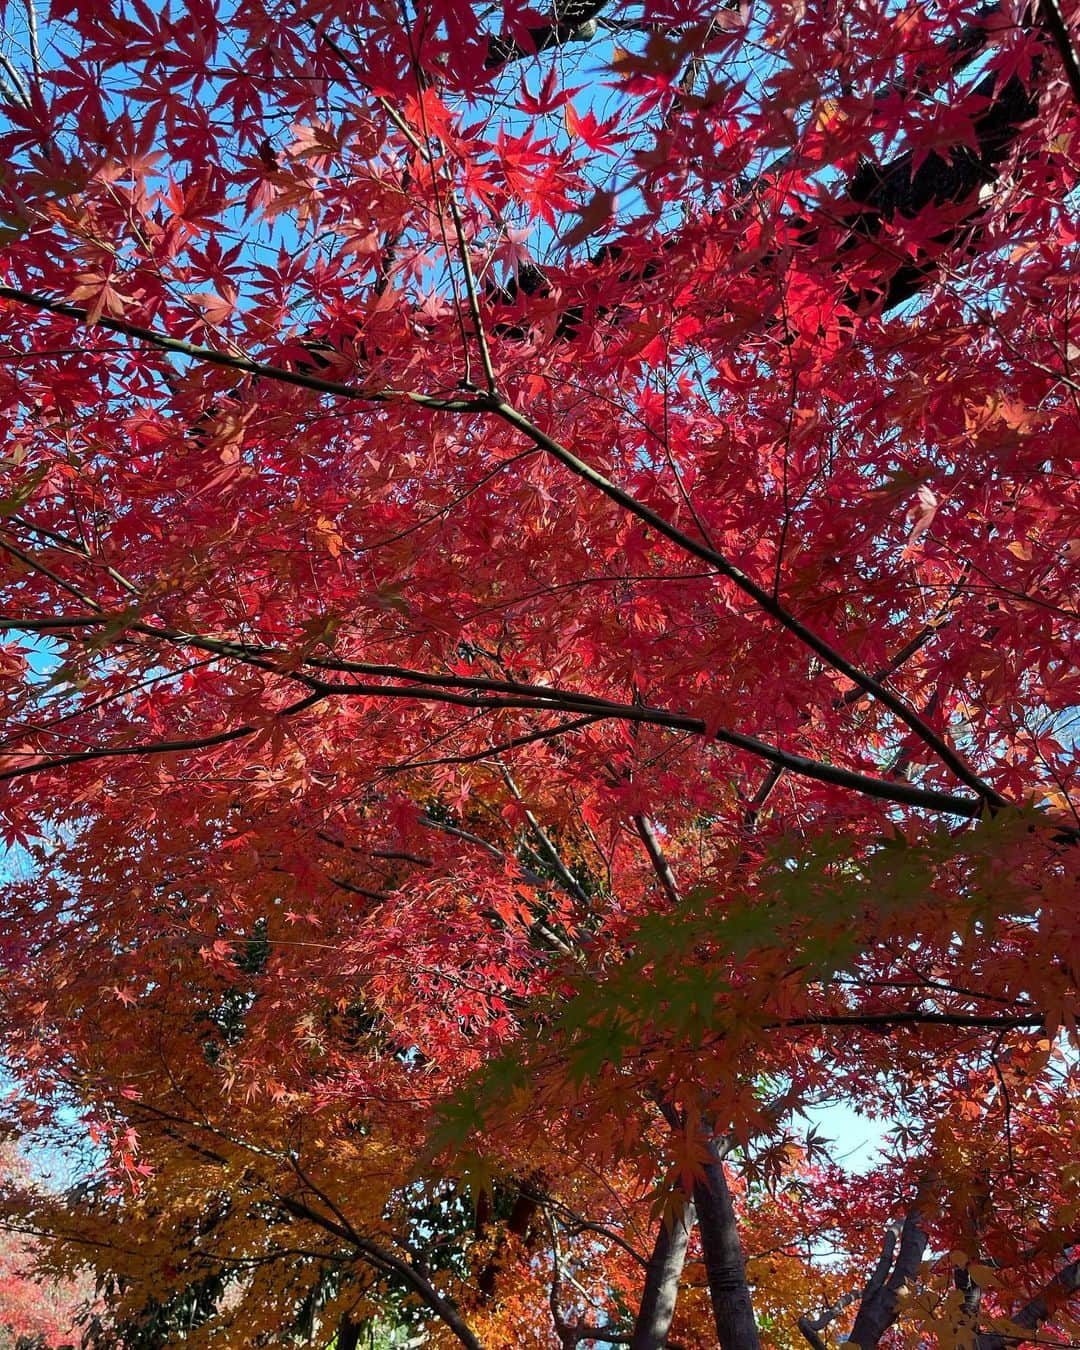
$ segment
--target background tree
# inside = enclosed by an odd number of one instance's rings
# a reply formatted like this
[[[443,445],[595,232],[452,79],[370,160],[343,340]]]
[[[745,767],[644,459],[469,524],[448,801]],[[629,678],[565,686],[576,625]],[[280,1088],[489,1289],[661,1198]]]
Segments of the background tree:
[[[0,1344],[9,1350],[62,1350],[78,1342],[80,1335],[79,1318],[93,1301],[93,1290],[84,1270],[73,1280],[58,1280],[51,1277],[37,1278],[37,1262],[42,1253],[33,1233],[25,1231],[16,1216],[20,1205],[28,1195],[41,1192],[42,1181],[34,1178],[25,1156],[9,1144],[0,1151],[0,1187],[12,1210],[0,1236]]]

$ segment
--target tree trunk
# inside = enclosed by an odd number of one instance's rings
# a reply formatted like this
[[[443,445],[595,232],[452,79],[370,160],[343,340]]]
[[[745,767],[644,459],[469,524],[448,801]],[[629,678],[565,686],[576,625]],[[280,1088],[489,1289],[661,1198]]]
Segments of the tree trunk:
[[[506,1233],[525,1241],[538,1209],[537,1200],[523,1189],[518,1195],[504,1230],[500,1233],[490,1256],[477,1279],[477,1285],[483,1300],[487,1302],[494,1298],[499,1274],[505,1254]],[[481,1220],[481,1206],[477,1206],[476,1236],[482,1236],[490,1219],[490,1202]]]
[[[335,1350],[358,1350],[361,1326],[346,1315],[342,1317],[338,1327],[335,1343]]]
[[[714,1142],[709,1145],[713,1160],[705,1166],[705,1177],[694,1186],[694,1195],[712,1305],[720,1350],[760,1350],[760,1340],[745,1271],[745,1264],[731,1195],[720,1154]]]
[[[674,1217],[670,1223],[662,1221],[647,1265],[642,1297],[630,1344],[630,1350],[660,1350],[665,1344],[674,1313],[691,1230],[695,1221],[695,1205],[690,1200],[681,1215]]]

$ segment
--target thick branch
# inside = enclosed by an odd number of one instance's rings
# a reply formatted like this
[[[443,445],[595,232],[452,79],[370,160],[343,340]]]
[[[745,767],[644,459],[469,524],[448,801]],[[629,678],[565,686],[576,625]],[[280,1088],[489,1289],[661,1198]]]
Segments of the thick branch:
[[[859,1298],[859,1293],[850,1292],[843,1295],[813,1319],[806,1315],[800,1317],[797,1324],[800,1332],[813,1350],[829,1350],[818,1333],[824,1330],[839,1316],[842,1311]]]
[[[568,4],[555,7],[548,23],[528,30],[530,46],[526,47],[514,41],[495,36],[489,37],[485,65],[490,70],[495,70],[507,64],[577,41],[590,41],[597,32],[596,19],[607,5],[607,0],[571,0]]]
[[[689,732],[754,755],[796,774],[881,799],[970,818],[983,814],[984,801],[875,777],[803,756],[734,730],[707,726],[703,718],[637,704],[623,704],[555,686],[409,670],[404,667],[312,658],[301,664],[346,673],[356,671],[416,682],[409,685],[364,682],[332,683],[287,667],[286,655],[265,647],[177,632],[134,621],[126,630],[239,660],[297,683],[321,697],[362,697],[426,701],[473,709],[569,712],[600,720],[619,720]],[[0,782],[77,762],[112,756],[161,753],[175,747],[155,741],[152,745],[93,749],[65,756],[45,757],[27,765],[0,771]],[[67,624],[71,629],[100,626],[116,621],[116,615],[75,615]],[[35,619],[0,619],[0,630],[34,629]],[[252,733],[247,728],[221,735],[227,740]],[[175,749],[189,748],[186,743],[176,742]]]
[[[900,1290],[916,1275],[927,1245],[927,1238],[917,1206],[913,1204],[905,1217],[897,1239],[893,1235],[886,1245],[887,1256],[883,1258],[863,1293],[853,1327],[848,1340],[862,1350],[875,1350],[884,1334],[897,1321]],[[884,1278],[894,1241],[896,1245],[896,1259],[891,1272]]]
[[[1080,107],[1080,64],[1067,23],[1057,0],[1039,0],[1039,11],[1044,25],[1051,37],[1062,61],[1074,100]]]
[[[1056,1309],[1080,1292],[1080,1260],[1076,1260],[1065,1267],[1047,1284],[1044,1289],[1012,1316],[1009,1331],[981,1333],[976,1340],[976,1350],[1009,1350],[1025,1343],[1024,1332],[1036,1333],[1043,1324],[1051,1319]]]

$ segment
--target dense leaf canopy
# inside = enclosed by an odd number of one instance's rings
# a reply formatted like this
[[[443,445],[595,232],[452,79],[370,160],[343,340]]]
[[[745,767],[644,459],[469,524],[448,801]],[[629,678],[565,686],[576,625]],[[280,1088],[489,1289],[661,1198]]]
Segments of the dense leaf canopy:
[[[932,1345],[1001,1350],[1034,1333],[1068,1344],[1080,1228],[1075,1035],[1080,990],[1077,606],[1080,325],[1076,286],[1080,73],[1068,3],[952,0],[576,0],[552,11],[445,0],[54,1],[48,16],[10,0],[0,52],[0,415],[4,451],[0,508],[0,816],[9,859],[0,899],[0,985],[12,1131],[93,1140],[89,1174],[68,1194],[14,1187],[4,1210],[55,1280],[92,1270],[102,1298],[82,1329],[94,1346],[261,1345],[285,1337],[480,1347],[667,1346]],[[836,1101],[888,1127],[874,1165],[846,1169],[811,1123]]]

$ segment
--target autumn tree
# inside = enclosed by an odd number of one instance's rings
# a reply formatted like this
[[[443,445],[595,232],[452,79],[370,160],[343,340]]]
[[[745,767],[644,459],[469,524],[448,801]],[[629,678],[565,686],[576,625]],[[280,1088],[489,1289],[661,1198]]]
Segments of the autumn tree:
[[[90,1137],[100,1163],[68,1194],[13,1192],[4,1207],[58,1280],[90,1271],[106,1301],[85,1332],[95,1346],[401,1343],[482,1347],[857,1345],[1005,1346],[1078,1340],[1077,975],[1077,354],[1075,281],[1080,84],[1072,8],[1057,1],[577,0],[548,11],[449,0],[121,2],[11,0],[0,58],[0,284],[2,824],[11,862],[0,900],[0,958],[12,1129]],[[878,1165],[859,1175],[833,1159],[811,1116],[836,1100],[891,1126]]]
[[[75,1279],[38,1278],[39,1243],[32,1229],[28,1231],[19,1221],[17,1215],[30,1196],[42,1194],[47,1183],[34,1175],[26,1156],[8,1144],[0,1150],[0,1187],[5,1198],[6,1220],[0,1233],[0,1345],[7,1350],[62,1350],[75,1344],[80,1337],[79,1317],[84,1313],[93,1316],[93,1290],[83,1270]]]

